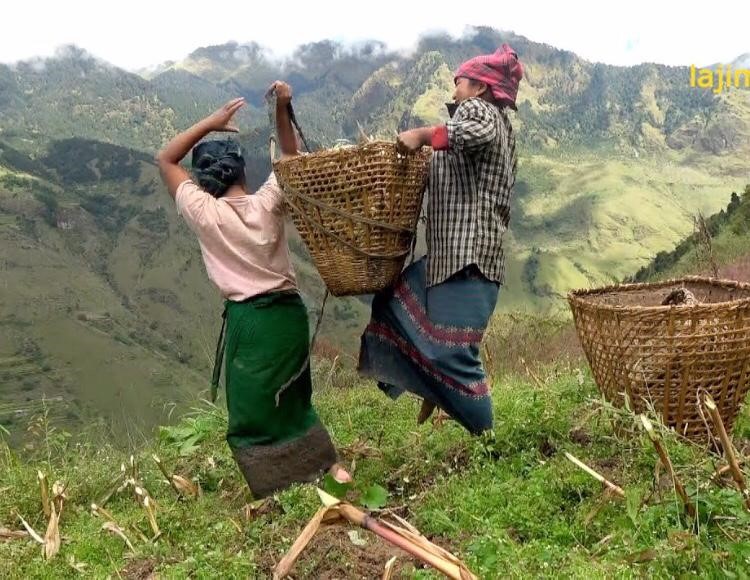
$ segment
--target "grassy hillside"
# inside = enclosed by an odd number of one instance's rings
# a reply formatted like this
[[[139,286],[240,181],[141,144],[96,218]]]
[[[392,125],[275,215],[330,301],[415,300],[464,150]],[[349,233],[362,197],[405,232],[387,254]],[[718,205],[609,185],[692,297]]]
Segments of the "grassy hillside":
[[[540,308],[560,301],[571,288],[612,283],[630,275],[659,252],[667,249],[692,230],[692,215],[698,211],[708,215],[727,205],[730,195],[729,181],[739,183],[739,179],[729,177],[727,167],[689,162],[678,154],[638,158],[604,158],[583,154],[563,156],[530,156],[519,162],[519,182],[511,220],[508,282],[500,302],[503,308],[516,309],[532,306]]]
[[[414,426],[418,403],[407,397],[393,404],[371,385],[337,387],[338,373],[329,374],[326,366],[317,367],[316,403],[356,481],[347,497],[357,505],[370,488],[380,485],[387,493],[378,516],[399,515],[418,527],[428,538],[459,555],[479,577],[666,578],[686,576],[744,578],[750,563],[750,519],[731,483],[709,484],[715,461],[706,451],[664,434],[675,468],[699,509],[695,521],[685,516],[664,471],[655,471],[657,456],[631,416],[610,408],[599,399],[589,377],[574,365],[560,364],[535,372],[543,387],[519,377],[497,376],[493,390],[496,427],[493,436],[472,440],[455,424]],[[0,498],[0,527],[20,529],[17,512],[42,534],[46,526],[38,493],[37,468],[65,485],[66,501],[60,524],[62,543],[59,555],[44,563],[39,545],[26,538],[0,542],[0,576],[11,578],[119,577],[123,578],[266,577],[320,505],[313,486],[296,486],[265,502],[252,502],[223,440],[226,419],[220,410],[201,404],[176,427],[163,429],[160,438],[124,451],[100,443],[93,431],[74,442],[46,426],[43,417],[33,423],[32,436],[24,461],[0,442],[0,467],[4,473]],[[379,578],[388,559],[395,554],[397,578],[438,578],[435,574],[367,533],[342,526],[321,531],[301,557],[292,575],[296,578],[348,577]],[[90,512],[91,502],[101,503],[132,452],[138,467],[138,480],[154,499],[161,537],[154,541],[143,509],[135,503],[131,490],[115,494],[105,507],[134,546],[131,551],[119,537],[101,529],[104,521]],[[179,501],[152,461],[155,452],[171,471],[199,482],[204,491],[200,499]],[[571,452],[625,489],[626,500],[604,498],[600,484],[565,460],[564,452]],[[734,436],[746,458],[750,418],[745,410]]]
[[[663,251],[656,255],[653,261],[639,270],[633,277],[634,282],[682,276],[688,274],[716,275],[713,269],[715,265],[720,276],[741,280],[750,280],[750,272],[747,268],[747,258],[750,254],[750,185],[746,185],[739,195],[734,191],[727,207],[705,219],[710,241],[706,243],[706,235],[702,236],[696,231],[687,236],[670,251]]]

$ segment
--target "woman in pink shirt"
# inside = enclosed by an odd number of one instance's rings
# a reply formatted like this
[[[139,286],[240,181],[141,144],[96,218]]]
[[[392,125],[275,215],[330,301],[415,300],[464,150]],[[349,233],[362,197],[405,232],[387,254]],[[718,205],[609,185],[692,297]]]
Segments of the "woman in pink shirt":
[[[350,481],[350,476],[336,462],[336,452],[311,403],[308,313],[298,293],[285,233],[283,194],[272,173],[256,193],[246,191],[245,163],[240,146],[230,139],[197,143],[212,131],[238,132],[232,118],[245,102],[238,97],[174,138],[156,157],[165,184],[176,203],[177,209],[198,238],[207,273],[225,299],[224,319],[212,384],[212,400],[215,396],[224,357],[228,413],[227,442],[253,494],[262,497],[296,482],[312,481],[327,469],[338,481]],[[277,95],[277,132],[283,155],[297,155],[296,139],[286,107],[291,100],[291,87],[279,81],[273,87]],[[192,148],[192,177],[179,163]]]

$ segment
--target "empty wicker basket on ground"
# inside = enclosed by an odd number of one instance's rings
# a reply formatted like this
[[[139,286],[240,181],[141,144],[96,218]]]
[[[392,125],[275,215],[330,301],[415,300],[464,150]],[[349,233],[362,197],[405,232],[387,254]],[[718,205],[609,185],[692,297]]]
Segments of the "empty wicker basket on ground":
[[[694,277],[651,284],[630,284],[570,292],[568,297],[579,338],[599,388],[607,399],[622,406],[626,395],[634,412],[646,412],[651,405],[662,416],[664,423],[690,439],[704,442],[708,436],[698,402],[707,392],[715,400],[727,429],[731,429],[750,386],[750,285],[736,282]],[[686,288],[698,302],[691,305],[661,305],[674,288]]]
[[[336,296],[374,293],[394,283],[401,271],[411,246],[421,208],[429,150],[405,157],[397,155],[394,143],[374,141],[359,146],[328,150],[274,162],[274,170],[291,209],[292,219],[330,292]]]

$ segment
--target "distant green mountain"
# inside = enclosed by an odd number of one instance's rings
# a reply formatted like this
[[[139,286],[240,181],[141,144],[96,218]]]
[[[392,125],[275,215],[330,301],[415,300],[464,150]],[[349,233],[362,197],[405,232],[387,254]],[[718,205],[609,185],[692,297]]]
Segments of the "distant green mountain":
[[[19,149],[36,154],[44,150],[45,145],[52,140],[74,137],[93,138],[143,150],[155,150],[175,132],[175,114],[159,98],[152,84],[140,77],[107,64],[76,48],[69,48],[57,57],[39,61],[21,62],[11,68],[0,64],[0,94],[7,93],[0,107],[0,139]]]
[[[717,267],[719,276],[750,282],[750,184],[739,194],[732,192],[730,201],[726,208],[715,214],[705,218],[706,229],[709,235],[709,241],[697,231],[686,237],[675,246],[673,250],[659,252],[650,263],[638,270],[631,280],[637,282],[641,282],[678,277],[691,274],[714,275],[713,267]]]

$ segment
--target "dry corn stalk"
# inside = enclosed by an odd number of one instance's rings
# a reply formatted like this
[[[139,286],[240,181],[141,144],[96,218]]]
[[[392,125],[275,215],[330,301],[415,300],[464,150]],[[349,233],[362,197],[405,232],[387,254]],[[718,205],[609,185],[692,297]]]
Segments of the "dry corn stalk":
[[[319,509],[300,534],[295,541],[292,546],[275,568],[273,575],[273,580],[280,580],[288,575],[297,559],[312,538],[318,530],[325,517],[332,508],[324,506]]]
[[[391,580],[395,569],[395,564],[398,556],[394,556],[388,560],[388,561],[385,565],[383,574],[381,580]]]
[[[49,560],[55,556],[59,551],[61,543],[61,538],[59,528],[59,516],[56,511],[54,503],[50,503],[50,517],[44,537],[37,533],[20,514],[16,514],[19,519],[31,538],[38,543],[42,545],[42,553],[45,559]]]
[[[132,544],[125,534],[123,530],[113,521],[105,521],[102,526],[102,530],[108,531],[116,535],[122,539],[125,543],[130,551],[135,553],[135,550]]]
[[[92,502],[91,509],[93,515],[100,517],[105,520],[105,523],[110,522],[118,529],[123,530],[116,521],[113,515],[108,511],[102,507]],[[149,542],[148,538],[139,530],[133,526],[129,526],[130,531],[136,534],[144,542]],[[103,526],[102,529],[108,529]],[[108,531],[114,531],[112,528]]]
[[[84,573],[87,567],[86,563],[76,561],[74,556],[70,555],[68,559],[68,564],[72,569],[80,574]]]
[[[29,533],[27,531],[19,530],[11,530],[0,526],[0,541],[6,541],[16,539],[25,538],[29,537]]]
[[[112,514],[102,507],[97,505],[96,503],[91,503],[91,510],[94,515],[101,517],[106,521],[110,521],[115,522],[114,518]]]
[[[746,481],[741,469],[731,440],[728,435],[717,407],[710,395],[706,395],[704,401],[706,408],[708,409],[711,420],[716,430],[729,466],[731,474],[739,491],[743,496],[747,509],[750,510],[750,492],[747,487]]]
[[[139,472],[138,465],[133,455],[131,455],[130,458],[130,466],[131,478],[134,480],[138,481],[139,479]]]
[[[172,480],[175,486],[181,495],[185,497],[189,497],[195,499],[201,495],[201,489],[198,484],[177,474],[172,475]]]
[[[607,479],[599,473],[584,463],[568,452],[565,452],[566,458],[578,467],[599,481],[608,489],[619,497],[625,499],[625,493],[623,489]]]
[[[17,514],[17,516],[26,530],[29,534],[37,543],[41,544],[45,543],[44,539],[32,528],[20,514]]]
[[[195,499],[201,495],[201,489],[198,484],[180,475],[174,474],[170,474],[163,463],[158,456],[152,454],[152,457],[159,469],[176,493],[182,497]]]
[[[58,515],[58,519],[62,514],[64,502],[67,498],[65,494],[66,486],[57,480],[52,487],[52,504],[56,508]]]
[[[132,454],[129,459],[129,468],[126,469],[123,464],[122,468],[127,475],[125,483],[126,487],[129,484],[132,488],[135,501],[140,502],[137,491],[136,491],[140,485],[139,472],[138,464]]]
[[[59,515],[53,502],[51,505],[51,513],[44,539],[43,553],[46,560],[48,560],[54,557],[59,551],[61,543],[61,538],[59,528]]]
[[[40,469],[38,472],[38,481],[39,483],[42,506],[45,517],[49,518],[51,514],[50,502],[49,495],[49,485],[47,476]]]
[[[161,532],[155,516],[156,505],[145,488],[136,485],[134,488],[134,493],[135,493],[139,503],[144,509],[147,515],[147,517],[155,539],[161,535]]]
[[[674,488],[682,502],[688,515],[693,519],[696,514],[695,506],[690,500],[683,485],[676,475],[670,458],[660,438],[655,431],[651,422],[645,415],[641,414],[640,419],[647,433],[659,456],[662,463],[667,470],[672,480]]]
[[[123,482],[125,478],[125,474],[122,470],[112,481],[110,486],[104,494],[97,503],[103,508],[115,494],[121,492],[124,488]]]

